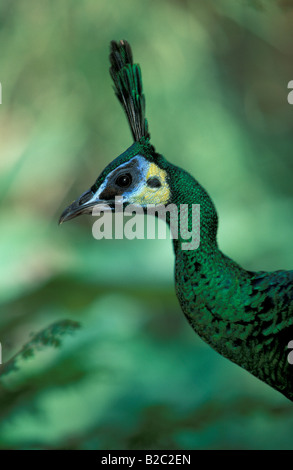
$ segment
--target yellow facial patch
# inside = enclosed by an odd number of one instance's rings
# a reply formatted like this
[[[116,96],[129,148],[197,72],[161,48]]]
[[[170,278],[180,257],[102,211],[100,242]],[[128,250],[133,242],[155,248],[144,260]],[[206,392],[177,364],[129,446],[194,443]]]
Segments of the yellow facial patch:
[[[151,204],[167,204],[170,197],[170,190],[166,180],[167,176],[166,171],[162,170],[156,164],[152,163],[149,166],[147,174],[145,183],[139,192],[132,195],[131,200],[132,203],[137,203],[142,205]],[[160,181],[161,185],[160,187],[152,188],[147,185],[147,180],[152,177],[156,177]]]

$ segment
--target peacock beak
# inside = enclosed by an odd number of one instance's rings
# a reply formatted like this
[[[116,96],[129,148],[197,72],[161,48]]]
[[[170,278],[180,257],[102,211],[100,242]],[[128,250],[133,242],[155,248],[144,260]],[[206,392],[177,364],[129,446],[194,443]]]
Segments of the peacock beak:
[[[95,198],[95,194],[90,190],[88,190],[79,197],[79,198],[74,201],[64,210],[59,219],[59,225],[66,221],[70,220],[80,215],[85,214],[92,214],[93,208],[97,206],[100,211],[111,211],[111,208],[106,202],[99,199]]]

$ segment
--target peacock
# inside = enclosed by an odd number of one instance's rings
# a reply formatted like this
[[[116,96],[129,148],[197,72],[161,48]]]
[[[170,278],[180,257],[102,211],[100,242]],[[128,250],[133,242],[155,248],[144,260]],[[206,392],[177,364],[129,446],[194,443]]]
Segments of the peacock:
[[[198,248],[189,250],[183,249],[183,239],[180,234],[173,241],[175,260],[175,290],[182,310],[194,331],[208,344],[219,353],[246,370],[293,401],[293,366],[288,359],[288,344],[293,338],[293,271],[253,272],[244,269],[220,250],[217,243],[218,215],[213,202],[206,191],[192,175],[182,169],[168,162],[161,154],[157,153],[150,141],[148,122],[145,116],[145,101],[140,65],[134,64],[130,44],[125,40],[110,43],[110,74],[114,83],[114,91],[124,110],[130,126],[134,142],[126,151],[112,161],[102,172],[90,189],[84,193],[63,211],[59,223],[70,220],[81,214],[91,214],[94,207],[100,204],[107,204],[111,211],[115,211],[115,198],[120,197],[123,201],[123,206],[136,205],[145,209],[150,204],[165,206],[175,203],[179,216],[181,208],[195,204],[200,206],[200,242]],[[191,211],[186,211],[179,220],[184,220],[192,230]]]

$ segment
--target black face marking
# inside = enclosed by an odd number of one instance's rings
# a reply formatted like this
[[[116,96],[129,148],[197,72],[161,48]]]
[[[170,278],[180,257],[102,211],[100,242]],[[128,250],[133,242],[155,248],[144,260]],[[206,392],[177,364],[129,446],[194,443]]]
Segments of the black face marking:
[[[147,181],[147,185],[152,188],[157,188],[161,187],[161,183],[160,180],[156,177],[150,177]]]
[[[121,196],[124,192],[132,189],[136,187],[140,182],[142,177],[138,159],[134,158],[125,165],[114,170],[108,180],[105,188],[99,196],[101,200],[110,200],[115,199],[115,196]]]

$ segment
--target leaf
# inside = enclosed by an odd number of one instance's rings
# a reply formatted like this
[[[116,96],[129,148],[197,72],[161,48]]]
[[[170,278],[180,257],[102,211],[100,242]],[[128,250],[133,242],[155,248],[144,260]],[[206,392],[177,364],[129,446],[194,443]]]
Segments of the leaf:
[[[62,321],[56,322],[42,330],[39,333],[35,334],[31,340],[23,346],[21,350],[17,353],[7,362],[1,366],[0,371],[0,377],[4,376],[11,372],[19,369],[17,363],[19,359],[27,359],[34,356],[36,352],[41,350],[45,347],[51,346],[56,348],[61,346],[62,342],[62,338],[64,335],[71,334],[80,327],[80,323],[70,320],[64,320]]]

